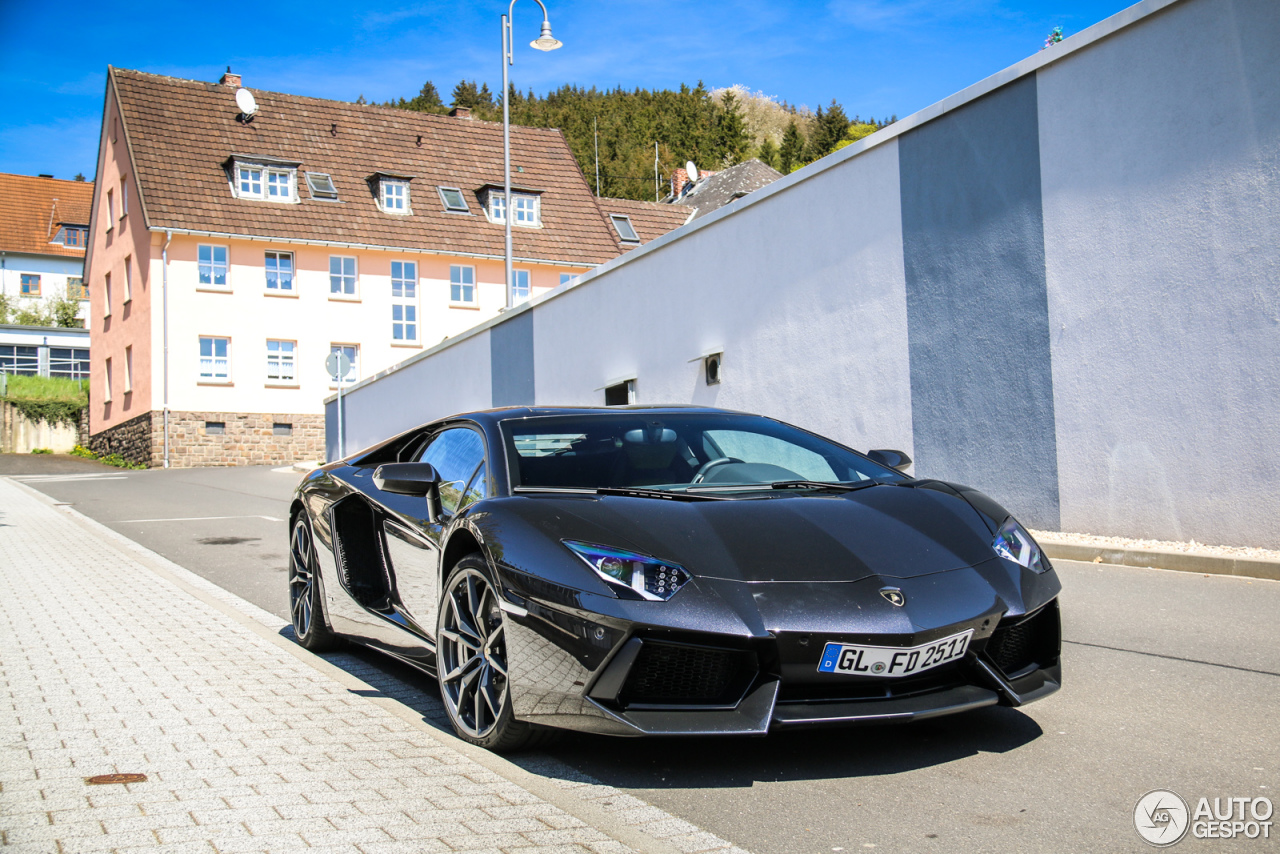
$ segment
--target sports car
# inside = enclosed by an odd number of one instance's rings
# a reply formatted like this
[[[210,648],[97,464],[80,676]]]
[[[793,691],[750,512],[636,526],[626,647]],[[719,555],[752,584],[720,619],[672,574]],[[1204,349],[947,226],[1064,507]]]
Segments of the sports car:
[[[903,474],[912,461],[899,450],[858,451],[768,417],[709,408],[632,406],[600,408],[508,408],[458,415],[414,429],[309,474],[296,489],[290,513],[290,605],[296,640],[314,651],[348,639],[388,654],[435,676],[450,720],[460,738],[499,752],[525,747],[560,728],[615,735],[763,734],[783,728],[905,721],[1038,700],[1060,687],[1059,580],[1037,543],[1006,509],[974,488]]]

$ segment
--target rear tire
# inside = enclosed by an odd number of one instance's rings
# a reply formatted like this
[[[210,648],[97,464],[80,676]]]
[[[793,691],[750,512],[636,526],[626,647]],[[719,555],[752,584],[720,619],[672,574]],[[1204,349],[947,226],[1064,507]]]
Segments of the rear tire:
[[[340,645],[340,640],[325,624],[320,597],[318,562],[316,557],[314,535],[304,511],[296,518],[290,541],[289,591],[291,620],[297,642],[310,651],[319,652],[333,649]]]
[[[487,562],[481,554],[475,553],[462,558],[451,571],[444,586],[437,626],[437,678],[445,708],[456,734],[465,741],[495,752],[511,752],[546,742],[551,732],[513,718],[505,629],[506,623]]]

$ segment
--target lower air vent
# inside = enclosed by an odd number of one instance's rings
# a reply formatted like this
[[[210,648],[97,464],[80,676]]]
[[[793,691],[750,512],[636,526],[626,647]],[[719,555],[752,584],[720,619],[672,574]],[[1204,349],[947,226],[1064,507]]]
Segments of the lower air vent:
[[[626,705],[733,705],[739,700],[756,671],[754,656],[751,652],[654,642],[645,641],[628,675],[621,697]]]
[[[1060,628],[1057,601],[1055,600],[1031,616],[1002,622],[991,637],[986,646],[986,656],[1008,677],[1012,677],[1032,667],[1049,665],[1060,656]]]

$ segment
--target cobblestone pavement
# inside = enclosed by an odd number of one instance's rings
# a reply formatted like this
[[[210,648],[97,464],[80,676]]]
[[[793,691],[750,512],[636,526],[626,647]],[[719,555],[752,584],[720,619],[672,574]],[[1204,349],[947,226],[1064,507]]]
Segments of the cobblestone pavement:
[[[46,497],[0,477],[0,845],[31,852],[449,852],[720,852],[746,854],[723,840],[608,786],[557,767],[549,775],[533,761],[521,767],[443,734],[417,711],[357,678],[363,664],[357,655],[315,657],[292,642],[282,621]],[[145,782],[91,786],[89,776],[145,773]]]

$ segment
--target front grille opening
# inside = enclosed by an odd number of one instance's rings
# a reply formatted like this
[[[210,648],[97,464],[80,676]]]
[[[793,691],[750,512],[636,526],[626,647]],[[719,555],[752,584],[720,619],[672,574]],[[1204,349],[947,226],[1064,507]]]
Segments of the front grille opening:
[[[1001,622],[987,643],[985,653],[1007,678],[1016,678],[1039,667],[1048,666],[1058,659],[1060,652],[1060,625],[1057,601],[1054,601],[1029,617],[1021,617]]]
[[[739,701],[755,677],[758,667],[755,655],[748,651],[645,641],[629,672],[620,699],[625,706],[733,706]]]
[[[784,680],[778,695],[778,704],[799,703],[806,704],[895,699],[946,690],[966,684],[970,681],[959,662],[947,664],[913,677],[901,678],[865,678],[815,683],[789,683]]]

